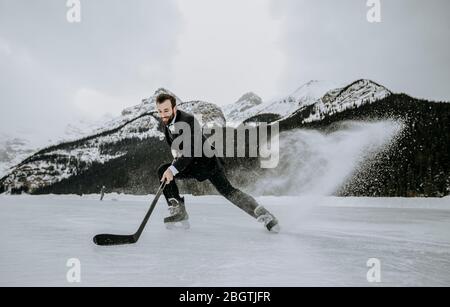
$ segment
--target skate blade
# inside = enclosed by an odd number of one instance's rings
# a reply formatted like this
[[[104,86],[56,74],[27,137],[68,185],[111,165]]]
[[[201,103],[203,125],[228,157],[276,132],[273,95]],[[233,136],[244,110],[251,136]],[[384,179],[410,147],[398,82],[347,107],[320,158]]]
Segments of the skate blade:
[[[278,234],[280,231],[280,227],[277,223],[276,225],[272,227],[269,231],[271,233],[273,233]]]
[[[190,224],[188,220],[184,220],[186,221],[176,222],[171,222],[165,223],[166,228],[170,230],[179,229],[183,229],[185,230],[190,228]]]

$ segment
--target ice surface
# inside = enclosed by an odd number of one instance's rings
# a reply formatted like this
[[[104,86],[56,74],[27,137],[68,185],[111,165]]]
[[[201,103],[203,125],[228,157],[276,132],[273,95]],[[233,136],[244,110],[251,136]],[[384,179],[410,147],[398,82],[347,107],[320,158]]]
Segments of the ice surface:
[[[279,218],[282,229],[280,234],[269,234],[263,226],[219,196],[192,197],[186,195],[186,203],[191,221],[191,230],[166,230],[162,221],[166,213],[166,204],[161,199],[139,242],[131,246],[99,247],[92,243],[92,237],[99,233],[129,234],[135,232],[149,205],[153,196],[134,196],[107,194],[101,203],[98,195],[0,196],[0,286],[109,286],[345,286],[450,286],[450,198],[347,198],[308,196],[286,197],[262,197],[257,199]],[[68,258],[78,258],[81,262],[81,284],[69,284],[65,275],[69,269],[66,265]],[[381,283],[368,283],[366,277],[368,269],[366,265],[368,258],[378,258],[381,262]]]

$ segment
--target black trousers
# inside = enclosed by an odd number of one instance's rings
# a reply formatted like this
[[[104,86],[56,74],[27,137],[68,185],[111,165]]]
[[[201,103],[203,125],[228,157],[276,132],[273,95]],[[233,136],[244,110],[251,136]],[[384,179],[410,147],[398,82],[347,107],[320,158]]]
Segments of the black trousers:
[[[251,196],[232,186],[222,169],[211,176],[209,180],[219,193],[232,203],[238,207],[246,212],[253,217],[256,218],[254,211],[258,205],[255,199]],[[167,202],[170,198],[174,198],[180,201],[181,197],[177,186],[175,180],[182,179],[190,179],[195,178],[188,174],[184,174],[181,171],[172,182],[166,186],[163,192]],[[164,164],[159,167],[158,172],[159,179],[161,179],[164,173],[172,164]]]

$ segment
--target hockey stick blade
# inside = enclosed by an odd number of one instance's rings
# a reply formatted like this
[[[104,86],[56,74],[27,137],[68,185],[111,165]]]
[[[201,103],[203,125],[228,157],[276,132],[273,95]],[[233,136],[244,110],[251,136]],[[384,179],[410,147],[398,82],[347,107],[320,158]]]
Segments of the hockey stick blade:
[[[94,237],[93,240],[96,245],[103,246],[123,245],[128,244],[133,244],[137,241],[134,235],[123,235],[103,234],[99,234]]]
[[[165,182],[161,184],[145,217],[136,233],[132,235],[123,235],[103,234],[97,235],[93,238],[93,242],[97,245],[102,246],[109,246],[118,245],[133,244],[137,242],[141,235],[148,220],[154,209],[159,198],[162,193],[166,184]]]

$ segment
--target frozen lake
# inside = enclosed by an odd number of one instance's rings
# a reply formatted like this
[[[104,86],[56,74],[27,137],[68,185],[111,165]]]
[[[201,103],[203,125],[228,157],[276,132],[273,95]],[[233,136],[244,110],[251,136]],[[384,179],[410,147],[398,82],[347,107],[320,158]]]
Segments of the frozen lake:
[[[15,196],[0,195],[0,286],[240,286],[450,286],[450,198],[350,198],[305,196],[301,197],[261,197],[257,199],[279,218],[282,231],[278,234],[267,233],[264,227],[221,197],[215,196],[198,197],[186,196],[186,205],[190,216],[191,230],[166,230],[162,221],[167,212],[165,201],[160,200],[139,242],[129,246],[101,247],[92,244],[92,237],[99,233],[131,234],[136,231],[151,202],[152,196],[135,196],[107,194],[103,202],[99,202],[99,195],[87,195],[80,197],[75,195]],[[81,283],[69,283],[65,277],[69,269],[66,262],[71,258],[79,258]],[[371,257],[380,260],[380,283],[368,283],[366,276],[369,268],[366,263]]]

